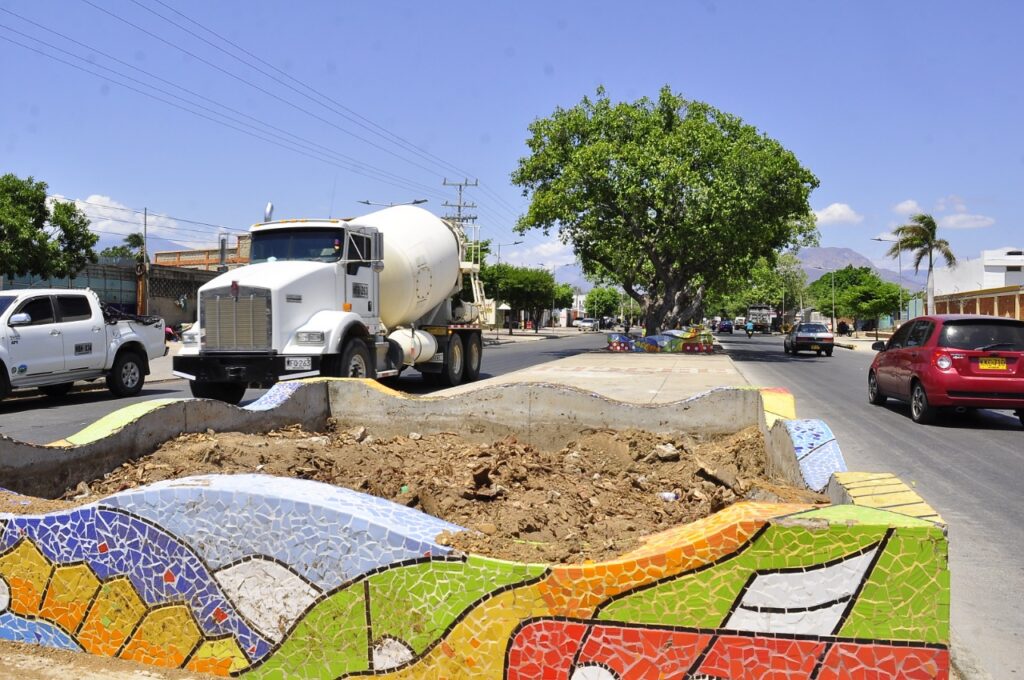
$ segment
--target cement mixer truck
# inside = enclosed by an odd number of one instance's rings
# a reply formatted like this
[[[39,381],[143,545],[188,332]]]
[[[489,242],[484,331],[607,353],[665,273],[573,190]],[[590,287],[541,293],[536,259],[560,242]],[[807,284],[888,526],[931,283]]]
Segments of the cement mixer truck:
[[[183,335],[183,348],[173,360],[173,374],[189,380],[193,396],[239,404],[247,387],[268,387],[281,380],[318,376],[377,378],[397,376],[406,368],[417,369],[428,383],[452,386],[479,378],[483,345],[478,315],[484,292],[477,276],[480,266],[466,260],[466,240],[461,228],[415,206],[394,206],[352,219],[306,219],[270,221],[270,205],[264,222],[252,226],[250,264],[223,273],[200,288],[196,324]],[[475,301],[462,301],[463,276],[471,276]]]

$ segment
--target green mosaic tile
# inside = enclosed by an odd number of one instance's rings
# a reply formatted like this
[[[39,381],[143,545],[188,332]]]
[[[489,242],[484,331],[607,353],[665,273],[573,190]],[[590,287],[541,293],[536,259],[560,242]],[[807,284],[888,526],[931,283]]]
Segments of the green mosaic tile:
[[[891,539],[871,574],[840,633],[844,636],[923,641],[937,643],[949,643],[949,590],[948,545],[940,528],[934,527],[898,529]]]
[[[377,640],[384,636],[399,638],[419,653],[440,637],[450,624],[476,600],[507,585],[521,582],[539,575],[545,571],[544,565],[527,565],[471,556],[464,562],[434,561],[388,570],[370,578],[371,623],[373,640]]]
[[[329,596],[317,604],[300,620],[295,629],[266,663],[246,673],[244,677],[270,680],[300,678],[329,680],[344,674],[369,669],[364,582],[357,582]]]

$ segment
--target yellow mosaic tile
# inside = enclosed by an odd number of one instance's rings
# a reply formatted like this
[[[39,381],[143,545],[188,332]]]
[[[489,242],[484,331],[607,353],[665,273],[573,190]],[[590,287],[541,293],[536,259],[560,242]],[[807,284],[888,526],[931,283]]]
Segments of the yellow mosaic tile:
[[[30,541],[22,540],[15,547],[0,558],[0,573],[10,588],[10,609],[14,614],[34,616],[38,614],[43,594],[53,569],[52,565]]]
[[[245,669],[249,663],[233,637],[216,640],[208,640],[203,642],[187,664],[186,669],[194,672],[205,673],[222,676]]]
[[[910,487],[894,475],[887,473],[842,472],[834,474],[835,481],[840,484],[855,505],[880,509],[928,520],[940,524],[945,524],[941,516]]]
[[[125,659],[170,668],[180,667],[202,637],[187,607],[183,605],[174,605],[151,611],[145,618],[119,656]]]
[[[49,584],[39,615],[52,621],[67,631],[75,631],[84,618],[89,604],[100,586],[99,580],[86,564],[57,567]]]
[[[146,614],[146,607],[127,578],[121,577],[103,584],[77,636],[78,641],[88,653],[106,656],[114,656],[131,633],[137,623]]]

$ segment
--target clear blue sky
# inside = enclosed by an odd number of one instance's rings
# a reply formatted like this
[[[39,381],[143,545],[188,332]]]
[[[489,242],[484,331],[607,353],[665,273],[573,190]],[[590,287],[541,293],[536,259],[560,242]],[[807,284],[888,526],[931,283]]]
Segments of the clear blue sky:
[[[523,238],[524,245],[503,248],[501,257],[530,265],[572,262],[568,249],[537,232],[519,238],[510,229],[526,202],[507,179],[524,150],[528,123],[560,106],[571,106],[602,83],[615,100],[654,96],[662,85],[738,115],[790,148],[822,181],[810,202],[819,215],[823,246],[849,246],[880,263],[884,245],[870,241],[916,209],[934,213],[960,257],[975,257],[981,249],[1024,244],[1024,101],[1023,3],[1016,2],[711,2],[300,2],[161,0],[89,0],[108,14],[82,0],[0,0],[0,37],[16,40],[86,68],[107,66],[194,100],[172,86],[110,60],[102,52],[235,109],[245,127],[258,120],[314,143],[320,151],[354,158],[333,165],[243,134],[0,40],[0,171],[35,176],[66,197],[243,228],[260,219],[265,201],[274,200],[277,217],[358,215],[360,198],[383,202],[427,198],[435,213],[456,194],[441,179],[478,178],[484,188],[467,190],[483,227],[481,236],[502,244]],[[155,218],[152,233],[196,246],[212,242],[215,228]],[[156,11],[303,92],[272,66],[316,89],[305,97],[144,9]],[[133,232],[135,225],[101,219],[136,220],[131,212],[85,205],[102,232]],[[267,61],[266,67],[200,28],[208,28]],[[87,63],[12,32],[10,28],[87,58]],[[416,146],[392,145],[392,133]]]

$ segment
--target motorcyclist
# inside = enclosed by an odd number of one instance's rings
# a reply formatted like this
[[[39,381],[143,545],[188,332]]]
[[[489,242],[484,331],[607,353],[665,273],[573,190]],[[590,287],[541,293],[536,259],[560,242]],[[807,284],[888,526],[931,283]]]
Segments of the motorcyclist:
[[[842,320],[838,322],[837,327],[838,335],[842,336],[845,335],[851,335],[849,327],[846,322]]]
[[[754,324],[752,320],[748,320],[746,323],[745,328],[748,338],[752,337],[754,330]]]

